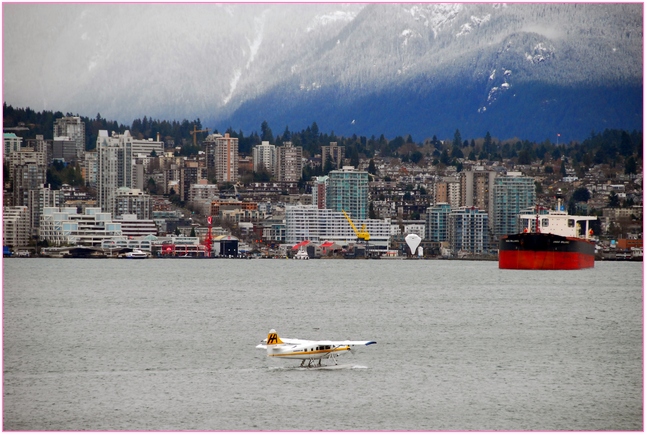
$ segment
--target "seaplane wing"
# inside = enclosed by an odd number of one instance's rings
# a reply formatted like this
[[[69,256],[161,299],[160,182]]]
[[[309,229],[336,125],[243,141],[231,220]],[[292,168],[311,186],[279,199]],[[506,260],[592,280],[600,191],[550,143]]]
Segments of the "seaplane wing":
[[[374,341],[350,341],[308,340],[285,338],[279,337],[275,330],[270,330],[266,339],[256,346],[257,349],[266,349],[268,357],[288,359],[298,359],[302,360],[302,367],[307,360],[309,368],[317,360],[320,367],[322,359],[328,359],[337,364],[336,357],[344,354],[348,352],[354,352],[357,347],[370,345],[377,343]]]

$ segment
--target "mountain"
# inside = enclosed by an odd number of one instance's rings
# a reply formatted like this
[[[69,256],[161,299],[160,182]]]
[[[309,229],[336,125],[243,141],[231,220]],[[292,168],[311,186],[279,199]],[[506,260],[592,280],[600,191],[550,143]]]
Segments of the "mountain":
[[[483,136],[487,131],[499,138],[554,139],[559,132],[563,141],[582,139],[605,128],[642,129],[643,21],[641,4],[267,4],[19,4],[4,4],[4,97],[7,104],[91,115],[95,113],[125,123],[145,116],[161,119],[199,119],[209,128],[257,131],[264,120],[276,131],[302,129],[316,121],[321,130],[346,135],[412,135],[417,142],[433,135],[448,139],[458,128],[464,138]]]

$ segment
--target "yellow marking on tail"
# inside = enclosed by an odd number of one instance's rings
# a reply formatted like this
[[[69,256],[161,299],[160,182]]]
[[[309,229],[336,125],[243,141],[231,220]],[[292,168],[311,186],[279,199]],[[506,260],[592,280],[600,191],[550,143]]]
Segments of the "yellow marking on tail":
[[[270,345],[283,344],[283,343],[274,329],[273,329],[268,333],[267,340],[267,345]]]

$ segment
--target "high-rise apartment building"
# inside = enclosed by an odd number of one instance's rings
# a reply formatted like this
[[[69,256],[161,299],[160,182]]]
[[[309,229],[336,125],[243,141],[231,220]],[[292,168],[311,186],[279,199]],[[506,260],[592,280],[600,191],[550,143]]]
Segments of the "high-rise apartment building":
[[[97,188],[98,204],[103,212],[112,212],[115,208],[115,194],[118,188],[123,187],[133,188],[133,166],[132,143],[133,139],[128,130],[122,136],[114,133],[109,137],[107,130],[100,130],[97,139]]]
[[[29,243],[31,236],[29,224],[30,217],[29,214],[29,210],[27,206],[14,206],[10,207],[3,207],[3,246],[10,246],[14,248],[22,247],[26,247]]]
[[[45,158],[43,153],[22,151],[20,152],[12,152],[10,155],[10,175],[13,181],[13,205],[16,206],[28,205],[29,197],[29,191],[36,189],[46,183],[46,176],[47,168],[44,162]]]
[[[318,209],[326,209],[326,192],[328,184],[329,176],[323,176],[321,177],[313,177],[312,198],[312,204],[317,206]]]
[[[481,210],[488,211],[491,199],[492,187],[497,173],[493,171],[486,171],[479,168],[475,170],[461,172],[460,187],[460,206],[472,207],[473,206]]]
[[[83,166],[82,164],[81,169],[82,175],[86,185],[92,187],[97,187],[98,175],[98,154],[96,150],[92,151],[86,151],[84,155]]]
[[[192,185],[199,184],[202,182],[206,182],[207,176],[207,169],[200,165],[199,161],[194,161],[186,160],[180,169],[179,174],[179,193],[181,201],[188,201],[190,197],[190,190]]]
[[[283,146],[277,147],[276,177],[277,181],[291,181],[296,182],[300,180],[302,176],[302,147],[298,146],[293,146],[292,142],[284,142]]]
[[[79,159],[82,157],[85,150],[85,126],[80,117],[65,117],[55,120],[53,128],[53,136],[55,139],[59,137],[67,137],[74,142],[75,155],[75,159]]]
[[[451,206],[447,203],[438,203],[428,208],[426,212],[426,239],[433,242],[441,242],[449,240],[449,218],[451,211]]]
[[[333,169],[339,169],[342,165],[344,156],[345,148],[344,146],[338,146],[336,142],[330,142],[330,146],[322,146],[322,168],[326,168],[326,161],[330,161]]]
[[[487,254],[490,246],[489,240],[488,215],[486,212],[475,207],[460,207],[462,208],[452,210],[450,214],[449,236],[450,248],[455,255],[460,251],[476,255]]]
[[[66,162],[70,162],[80,160],[78,153],[77,144],[74,140],[68,137],[64,136],[54,137],[53,141],[52,152],[52,160],[61,160]]]
[[[215,142],[213,150],[213,155],[216,182],[227,182],[234,183],[238,181],[238,138],[230,137],[229,133],[225,133],[224,136],[218,135],[214,135]]]
[[[254,146],[252,151],[253,155],[253,171],[258,172],[263,167],[270,175],[275,175],[276,171],[276,146],[268,142],[270,141],[261,141],[263,142],[259,145]]]
[[[435,203],[447,203],[452,207],[457,208],[461,206],[461,181],[453,177],[445,177],[435,183]]]
[[[17,136],[15,133],[4,133],[4,148],[3,152],[4,152],[3,156],[6,158],[11,152],[18,152],[21,150],[22,142],[22,138]]]
[[[43,153],[45,160],[45,164],[48,165],[52,163],[53,149],[53,140],[45,140],[43,135],[36,135],[35,139],[26,139],[26,147],[32,149],[36,152]]]
[[[120,219],[125,215],[136,215],[137,219],[143,220],[147,220],[151,219],[152,213],[152,203],[150,195],[147,194],[138,189],[131,189],[126,187],[117,188],[115,195],[115,208],[111,211],[113,219]]]
[[[518,218],[520,213],[527,209],[532,209],[535,205],[536,197],[534,179],[531,177],[525,177],[519,172],[509,172],[507,176],[503,177],[498,177],[494,180],[493,191],[493,200],[491,205],[490,216],[492,231],[495,237],[499,238],[504,235],[517,233],[521,230],[518,225]]]
[[[347,212],[353,220],[367,219],[368,215],[368,172],[356,170],[354,167],[348,166],[338,170],[330,171],[326,196],[326,207],[335,211],[341,212],[343,210]]]

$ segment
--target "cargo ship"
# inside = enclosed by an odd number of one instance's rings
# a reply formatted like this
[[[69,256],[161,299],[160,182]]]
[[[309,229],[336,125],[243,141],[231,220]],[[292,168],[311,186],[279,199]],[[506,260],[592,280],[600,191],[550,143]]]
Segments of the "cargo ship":
[[[499,242],[499,269],[554,270],[569,270],[590,268],[594,267],[595,243],[589,239],[594,233],[589,227],[589,222],[598,219],[593,216],[577,216],[567,214],[563,208],[561,195],[558,194],[558,204],[556,210],[545,210],[541,212],[537,209],[537,214],[520,214],[520,218],[524,229],[522,233],[503,236]]]

